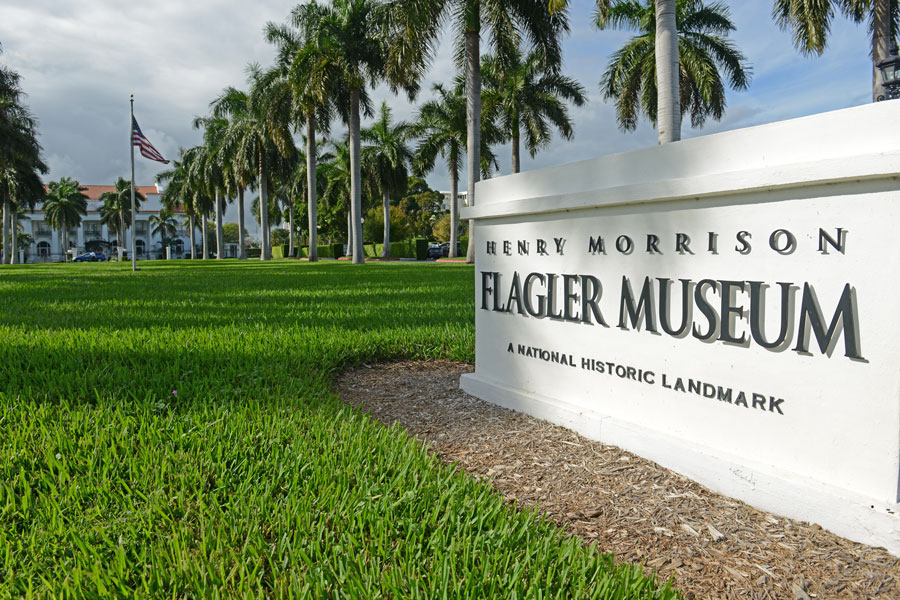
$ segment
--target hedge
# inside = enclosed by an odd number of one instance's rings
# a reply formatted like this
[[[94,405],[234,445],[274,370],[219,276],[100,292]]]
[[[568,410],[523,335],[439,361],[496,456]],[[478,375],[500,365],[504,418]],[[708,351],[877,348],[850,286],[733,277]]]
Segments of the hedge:
[[[320,245],[317,246],[317,253],[319,258],[338,258],[343,256],[343,244]],[[309,246],[301,246],[299,249],[301,258],[309,258]]]
[[[261,256],[261,249],[259,248],[247,248],[246,250],[246,254],[247,258],[260,258]]]
[[[427,258],[428,240],[423,238],[414,239],[391,242],[390,247],[390,258],[412,258],[418,260],[424,260]],[[384,245],[379,242],[374,244],[364,244],[365,257],[369,258],[380,258],[383,254]]]

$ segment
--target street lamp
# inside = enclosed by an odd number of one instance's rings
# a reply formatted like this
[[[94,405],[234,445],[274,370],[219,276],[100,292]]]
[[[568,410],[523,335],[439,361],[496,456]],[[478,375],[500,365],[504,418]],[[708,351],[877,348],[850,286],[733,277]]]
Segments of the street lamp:
[[[877,101],[881,101],[887,99],[896,99],[900,98],[900,57],[897,44],[895,42],[891,47],[889,56],[883,60],[878,62],[876,66],[878,67],[882,74],[883,86],[886,94],[878,96]]]

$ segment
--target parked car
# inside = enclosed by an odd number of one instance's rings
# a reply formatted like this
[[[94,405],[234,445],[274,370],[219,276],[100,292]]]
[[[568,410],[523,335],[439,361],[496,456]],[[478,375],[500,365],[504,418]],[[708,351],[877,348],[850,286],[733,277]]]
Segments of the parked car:
[[[73,258],[73,262],[103,262],[107,261],[106,255],[102,252],[92,252],[79,255]]]
[[[443,251],[441,244],[435,243],[429,243],[426,257],[434,259],[442,258],[444,256]]]
[[[440,245],[442,252],[442,257],[448,257],[450,248],[450,242],[445,242]],[[456,252],[457,257],[461,257],[461,249],[460,244],[461,243],[457,242],[456,247],[457,251]]]

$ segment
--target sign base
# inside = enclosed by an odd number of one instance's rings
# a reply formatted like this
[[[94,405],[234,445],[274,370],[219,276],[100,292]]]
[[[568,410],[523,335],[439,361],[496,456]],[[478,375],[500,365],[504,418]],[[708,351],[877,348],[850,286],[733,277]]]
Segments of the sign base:
[[[473,373],[461,376],[460,387],[466,393],[501,407],[524,413],[573,430],[590,439],[627,450],[683,475],[716,492],[742,500],[760,509],[798,520],[814,522],[836,534],[854,541],[885,548],[891,555],[900,556],[900,504],[890,504],[833,487],[795,473],[784,472],[766,465],[749,463],[746,459],[694,444],[605,415],[590,411],[583,411],[555,399],[514,389]]]

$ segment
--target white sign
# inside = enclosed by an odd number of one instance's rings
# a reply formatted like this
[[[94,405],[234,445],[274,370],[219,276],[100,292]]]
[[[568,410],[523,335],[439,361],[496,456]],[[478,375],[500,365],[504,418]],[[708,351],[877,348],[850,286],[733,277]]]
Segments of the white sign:
[[[588,436],[632,450],[720,491],[781,514],[818,523],[848,537],[900,552],[900,246],[894,241],[900,220],[900,103],[886,102],[478,183],[475,207],[464,209],[463,218],[476,218],[476,373],[463,377],[462,388],[481,398],[575,428]]]

